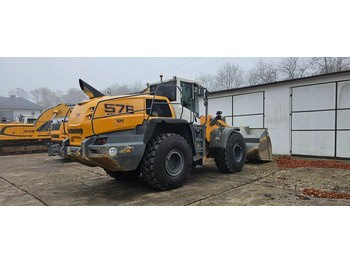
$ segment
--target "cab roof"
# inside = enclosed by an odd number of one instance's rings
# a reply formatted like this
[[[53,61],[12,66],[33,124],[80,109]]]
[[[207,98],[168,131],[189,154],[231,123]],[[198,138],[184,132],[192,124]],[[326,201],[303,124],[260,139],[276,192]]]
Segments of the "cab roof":
[[[169,79],[164,79],[164,80],[148,84],[151,86],[153,85],[157,85],[168,82],[175,81],[177,80],[186,82],[191,83],[198,84],[196,85],[201,86],[201,82],[194,80],[187,79],[183,78],[181,78],[174,76],[173,78]]]

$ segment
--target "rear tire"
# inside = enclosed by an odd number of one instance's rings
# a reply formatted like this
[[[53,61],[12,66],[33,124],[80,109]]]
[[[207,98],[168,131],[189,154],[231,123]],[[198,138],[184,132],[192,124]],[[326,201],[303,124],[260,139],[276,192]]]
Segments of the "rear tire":
[[[140,172],[138,170],[128,171],[113,171],[105,170],[108,175],[113,178],[119,181],[127,181],[132,180],[136,178],[140,175]]]
[[[192,151],[186,140],[181,136],[176,134],[166,133],[152,138],[147,144],[146,149],[141,164],[141,168],[144,181],[150,186],[159,190],[169,190],[181,187],[189,175],[191,170],[192,158]]]
[[[224,149],[224,153],[222,158],[214,158],[217,168],[223,172],[228,173],[235,173],[241,171],[245,163],[246,157],[246,145],[245,141],[243,137],[240,133],[236,132],[232,132],[227,141],[226,148]]]

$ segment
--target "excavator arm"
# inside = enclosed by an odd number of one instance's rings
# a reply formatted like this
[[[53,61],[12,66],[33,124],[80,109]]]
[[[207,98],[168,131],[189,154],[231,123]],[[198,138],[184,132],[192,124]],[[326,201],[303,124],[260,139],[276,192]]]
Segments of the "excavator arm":
[[[75,105],[71,104],[62,103],[54,107],[48,109],[41,114],[34,124],[36,131],[47,131],[50,127],[51,123],[54,118],[63,117],[65,117],[70,109]]]

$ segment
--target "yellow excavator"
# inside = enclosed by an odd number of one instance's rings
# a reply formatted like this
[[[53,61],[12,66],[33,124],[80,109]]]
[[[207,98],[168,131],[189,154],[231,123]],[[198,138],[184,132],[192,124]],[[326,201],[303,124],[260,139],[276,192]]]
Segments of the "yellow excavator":
[[[176,77],[163,81],[162,74],[160,82],[148,84],[146,89],[139,93],[120,96],[106,96],[82,80],[78,80],[81,88],[91,100],[79,103],[72,110],[68,123],[68,138],[63,141],[62,154],[83,164],[90,166],[100,166],[113,178],[121,180],[136,176],[140,176],[149,185],[159,190],[168,190],[181,187],[189,175],[192,167],[201,166],[205,157],[214,158],[217,167],[222,171],[228,173],[239,172],[243,167],[247,158],[255,160],[271,161],[272,157],[271,141],[267,129],[252,129],[248,127],[231,127],[224,122],[219,111],[215,117],[208,115],[208,102],[207,91],[199,82]],[[205,116],[199,116],[199,92],[203,93],[205,112]]]
[[[34,124],[37,119],[35,116],[29,116],[19,115],[19,121],[11,123],[0,123],[0,154],[5,154],[26,152],[33,151],[41,151],[47,149],[47,144],[50,140],[50,136],[48,131],[36,131],[34,125]]]
[[[50,134],[51,142],[49,143],[48,154],[49,156],[53,156],[60,155],[60,152],[63,139],[64,141],[68,136],[67,127],[69,116],[75,104],[62,103],[54,107],[48,109],[41,114],[38,118],[34,125],[37,131],[48,131]]]

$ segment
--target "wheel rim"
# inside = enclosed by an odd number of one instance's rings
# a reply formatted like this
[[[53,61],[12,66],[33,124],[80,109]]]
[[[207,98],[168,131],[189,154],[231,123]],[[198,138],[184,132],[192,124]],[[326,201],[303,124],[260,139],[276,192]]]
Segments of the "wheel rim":
[[[184,164],[184,156],[181,151],[177,149],[173,149],[167,154],[165,164],[166,170],[169,175],[173,177],[178,176],[181,172],[183,168]]]
[[[235,144],[233,148],[233,157],[235,161],[236,162],[240,162],[242,160],[243,156],[243,152],[242,148],[239,144]]]

